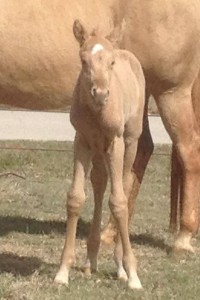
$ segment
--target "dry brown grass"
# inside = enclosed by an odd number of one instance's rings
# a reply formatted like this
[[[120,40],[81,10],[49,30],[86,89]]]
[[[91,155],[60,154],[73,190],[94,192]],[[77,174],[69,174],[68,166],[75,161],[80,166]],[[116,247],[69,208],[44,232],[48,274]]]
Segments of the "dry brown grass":
[[[25,175],[26,180],[13,176],[0,177],[0,200],[1,204],[0,217],[0,299],[22,300],[89,299],[180,299],[199,299],[200,290],[199,285],[200,276],[199,269],[200,260],[198,254],[179,258],[174,257],[168,254],[173,239],[168,232],[169,194],[169,176],[170,164],[168,155],[157,155],[161,153],[169,154],[170,150],[168,146],[155,148],[156,155],[152,156],[138,200],[134,219],[131,225],[131,240],[139,263],[138,270],[144,288],[142,292],[134,292],[127,289],[125,285],[116,280],[115,267],[112,258],[112,248],[102,246],[99,257],[99,272],[93,275],[91,279],[84,278],[81,269],[85,258],[86,248],[85,238],[88,232],[93,206],[91,188],[88,188],[88,200],[82,212],[77,235],[77,267],[71,271],[70,288],[60,287],[53,284],[53,279],[57,270],[64,241],[65,225],[65,201],[72,170],[72,152],[36,151],[15,151],[9,150],[1,151],[0,172],[14,172]],[[17,146],[42,147],[64,149],[71,149],[71,144],[63,143],[22,143],[18,142]],[[107,221],[108,213],[106,198],[103,213],[103,224]],[[0,143],[9,146],[14,143]],[[199,239],[195,242],[199,247]]]

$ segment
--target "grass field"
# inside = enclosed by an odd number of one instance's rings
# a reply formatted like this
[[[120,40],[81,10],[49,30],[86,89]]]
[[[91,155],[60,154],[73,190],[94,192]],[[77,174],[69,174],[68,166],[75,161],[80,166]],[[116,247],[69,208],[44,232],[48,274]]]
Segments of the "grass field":
[[[126,285],[116,280],[116,271],[113,259],[112,248],[102,245],[99,257],[99,272],[88,279],[83,276],[81,268],[84,262],[86,251],[85,239],[88,233],[93,207],[91,188],[89,184],[87,201],[80,218],[77,237],[77,266],[71,272],[69,288],[57,286],[52,282],[58,268],[64,240],[66,214],[65,209],[66,194],[68,189],[72,172],[72,143],[61,143],[1,142],[0,147],[11,147],[48,148],[50,151],[20,150],[1,150],[0,169],[0,175],[9,172],[24,177],[22,178],[14,175],[0,176],[0,299],[19,300],[93,299],[145,299],[150,300],[163,299],[200,299],[200,259],[198,252],[194,255],[185,255],[178,258],[168,254],[174,238],[168,232],[169,210],[169,198],[170,148],[166,146],[156,147],[147,171],[137,203],[135,215],[131,225],[131,240],[138,262],[138,271],[144,290],[139,292],[127,290]],[[105,199],[102,226],[106,223],[108,216],[107,199]],[[195,242],[197,248],[200,243],[198,238]],[[61,151],[51,151],[56,148]],[[164,153],[168,155],[160,155]]]

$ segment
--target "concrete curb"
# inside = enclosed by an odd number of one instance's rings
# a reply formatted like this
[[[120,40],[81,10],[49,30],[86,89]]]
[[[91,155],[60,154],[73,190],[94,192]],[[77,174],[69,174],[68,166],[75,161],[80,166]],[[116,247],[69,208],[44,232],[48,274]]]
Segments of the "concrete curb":
[[[0,113],[0,140],[24,140],[47,141],[51,140],[54,141],[73,141],[75,132],[69,120],[69,113],[40,112],[20,111],[10,111],[2,110]],[[151,132],[152,134],[154,143],[168,144],[172,142],[171,141],[161,121],[160,117],[150,116],[149,119]]]

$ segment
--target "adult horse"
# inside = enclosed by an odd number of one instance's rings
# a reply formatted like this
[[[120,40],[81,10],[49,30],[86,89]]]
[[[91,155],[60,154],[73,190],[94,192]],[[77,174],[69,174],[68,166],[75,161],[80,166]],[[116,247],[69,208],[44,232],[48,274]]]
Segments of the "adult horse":
[[[75,18],[80,18],[90,31],[97,23],[103,33],[109,34],[114,24],[120,23],[125,17],[126,27],[124,34],[123,47],[133,52],[142,64],[146,79],[148,93],[153,95],[159,108],[160,115],[178,153],[181,163],[183,178],[181,220],[180,231],[175,242],[175,247],[193,251],[191,244],[191,238],[198,226],[198,214],[197,205],[199,196],[200,160],[200,138],[191,99],[191,92],[192,86],[199,70],[200,62],[200,2],[196,0],[147,0],[92,0],[78,1],[54,0],[50,1],[32,0],[28,1],[18,0],[2,0],[0,6],[0,103],[35,109],[62,107],[70,103],[73,85],[79,69],[79,62],[77,56],[77,47],[72,34],[72,25]],[[146,112],[144,116],[144,127],[138,149],[138,153],[133,168],[132,177],[128,180],[133,181],[132,198],[136,197],[145,169],[153,148]],[[131,211],[133,205],[129,205]],[[132,199],[129,203],[133,203]]]
[[[200,173],[199,156],[199,130],[195,116],[194,108],[198,107],[197,83],[194,81],[198,74],[199,64],[199,28],[198,13],[193,10],[199,6],[196,0],[188,5],[185,1],[163,2],[163,7],[159,6],[159,1],[155,1],[147,3],[132,1],[128,9],[128,15],[127,19],[128,29],[132,28],[136,29],[131,36],[129,31],[126,31],[125,38],[125,47],[134,52],[142,64],[145,74],[148,92],[154,96],[161,116],[165,126],[172,140],[180,162],[179,166],[182,173],[182,182],[180,199],[181,203],[180,218],[180,230],[174,245],[176,249],[194,251],[191,245],[191,236],[197,231],[198,225],[198,210],[199,188]],[[132,199],[135,199],[147,164],[153,148],[148,125],[145,113],[143,135],[140,140],[137,157],[133,166],[133,178]],[[195,18],[194,24],[196,28],[195,39],[197,42],[196,49],[190,48],[191,42],[190,27],[183,23],[189,18]],[[129,204],[130,216],[132,213],[134,201],[130,199]],[[193,64],[191,55],[194,55],[197,63],[196,68]],[[195,100],[195,105],[192,103],[191,94]],[[136,14],[131,17],[134,11]],[[151,46],[148,49],[148,42]],[[189,67],[186,66],[186,60]],[[172,203],[174,202],[172,194]],[[138,35],[134,34],[137,31]]]

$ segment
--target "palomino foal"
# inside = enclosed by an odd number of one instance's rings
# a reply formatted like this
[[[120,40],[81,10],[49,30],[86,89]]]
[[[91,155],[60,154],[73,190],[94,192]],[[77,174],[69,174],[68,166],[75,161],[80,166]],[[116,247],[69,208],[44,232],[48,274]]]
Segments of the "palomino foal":
[[[75,259],[75,242],[76,230],[80,209],[85,199],[84,186],[91,160],[93,167],[91,174],[91,179],[94,191],[95,210],[87,247],[86,273],[90,273],[97,269],[97,258],[100,242],[100,229],[103,197],[107,181],[107,169],[111,182],[111,192],[109,200],[109,205],[116,222],[119,233],[115,249],[115,259],[118,269],[118,278],[128,279],[129,288],[141,288],[141,284],[136,271],[136,260],[132,252],[128,229],[128,213],[127,198],[131,190],[132,177],[131,170],[136,153],[138,141],[142,130],[142,122],[144,103],[144,95],[145,83],[141,67],[137,59],[130,52],[122,50],[115,50],[109,41],[96,32],[89,36],[79,21],[75,21],[73,29],[74,34],[80,45],[80,56],[82,64],[82,68],[74,92],[74,96],[70,115],[72,123],[76,130],[76,135],[74,145],[74,173],[71,188],[68,194],[67,206],[68,220],[65,245],[62,256],[60,268],[55,278],[56,282],[68,284],[69,270]]]

